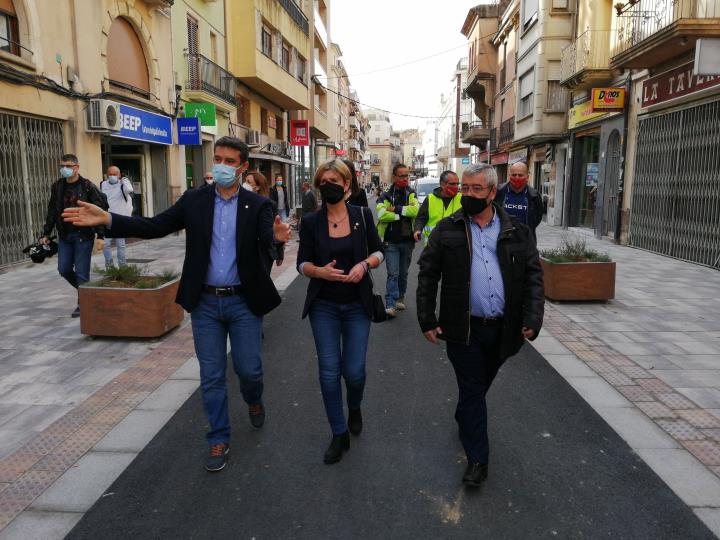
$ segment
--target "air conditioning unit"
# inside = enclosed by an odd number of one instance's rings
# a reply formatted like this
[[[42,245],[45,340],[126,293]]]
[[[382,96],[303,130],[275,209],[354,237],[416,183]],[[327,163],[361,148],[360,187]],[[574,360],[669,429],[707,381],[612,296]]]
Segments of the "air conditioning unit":
[[[249,145],[253,145],[258,146],[260,143],[260,132],[257,130],[249,130],[247,134],[247,144]]]
[[[98,99],[91,99],[86,111],[87,125],[87,131],[98,131],[102,132],[113,131],[120,131],[121,125],[120,105],[110,100]]]

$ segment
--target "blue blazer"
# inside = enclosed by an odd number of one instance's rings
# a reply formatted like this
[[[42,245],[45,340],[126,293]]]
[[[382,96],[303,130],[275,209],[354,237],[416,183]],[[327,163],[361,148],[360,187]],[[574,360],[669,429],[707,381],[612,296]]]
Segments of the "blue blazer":
[[[308,262],[318,266],[324,266],[331,262],[330,249],[330,240],[327,217],[327,209],[324,205],[319,211],[303,216],[300,231],[300,243],[297,258],[298,271],[302,263]],[[383,247],[376,228],[372,213],[369,208],[347,205],[354,253],[354,265],[366,259],[368,255],[378,251],[383,251]],[[367,273],[358,284],[360,292],[360,300],[368,317],[372,317],[373,311],[373,298],[372,283]],[[302,318],[306,317],[325,281],[318,278],[311,278],[308,287]]]
[[[186,230],[186,248],[181,280],[175,301],[190,313],[200,300],[209,265],[215,203],[215,185],[207,185],[194,189],[187,190],[173,206],[152,218],[123,216],[112,213],[112,225],[105,235],[109,237],[159,238],[182,229]],[[238,271],[243,287],[243,292],[249,308],[256,316],[263,316],[282,302],[266,268],[267,251],[274,245],[272,206],[270,200],[240,187],[238,191],[238,206],[236,226],[236,250]]]

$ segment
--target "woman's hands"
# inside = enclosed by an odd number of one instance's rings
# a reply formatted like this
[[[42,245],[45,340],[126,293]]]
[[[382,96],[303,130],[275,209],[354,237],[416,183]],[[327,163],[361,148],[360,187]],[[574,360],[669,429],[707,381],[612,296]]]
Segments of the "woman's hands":
[[[367,271],[368,266],[366,262],[362,261],[354,266],[350,271],[346,277],[346,282],[353,283],[358,283],[364,276]]]
[[[338,261],[334,260],[322,267],[315,267],[312,277],[325,280],[349,283],[358,283],[364,276],[366,272],[366,267],[367,263],[363,261],[355,265],[348,274],[345,274],[343,270],[335,267]]]

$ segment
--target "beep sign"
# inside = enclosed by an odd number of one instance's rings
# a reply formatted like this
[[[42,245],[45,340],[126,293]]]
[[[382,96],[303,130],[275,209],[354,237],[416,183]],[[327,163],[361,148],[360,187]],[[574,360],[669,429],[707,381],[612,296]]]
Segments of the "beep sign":
[[[153,113],[140,109],[122,104],[120,106],[120,130],[113,136],[147,142],[169,145],[173,144],[173,140],[172,119],[167,116]]]
[[[625,92],[625,88],[614,88],[592,88],[592,97],[591,99],[593,112],[601,112],[605,113],[610,112],[618,112],[624,110]]]

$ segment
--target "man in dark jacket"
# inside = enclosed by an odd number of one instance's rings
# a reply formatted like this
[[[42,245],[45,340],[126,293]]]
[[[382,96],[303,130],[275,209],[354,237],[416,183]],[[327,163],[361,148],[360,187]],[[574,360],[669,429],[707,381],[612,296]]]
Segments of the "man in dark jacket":
[[[91,259],[94,243],[97,250],[103,249],[104,228],[81,229],[62,220],[61,215],[65,208],[77,206],[77,201],[89,202],[105,209],[108,208],[106,197],[92,182],[79,174],[79,160],[74,154],[64,154],[60,160],[60,178],[53,183],[40,243],[49,244],[53,229],[57,229],[58,239],[58,272],[75,288],[89,280]],[[79,302],[71,316],[80,317]]]
[[[509,181],[499,188],[496,199],[498,204],[509,214],[517,218],[522,223],[528,226],[534,235],[537,227],[541,222],[544,208],[541,195],[535,189],[528,185],[528,169],[526,164],[521,161],[512,165],[509,172]]]
[[[265,254],[276,243],[288,242],[290,235],[289,226],[276,217],[274,222],[270,200],[240,187],[241,176],[248,166],[248,147],[241,140],[231,137],[222,137],[215,143],[213,172],[214,184],[186,191],[172,207],[152,218],[130,217],[109,213],[82,203],[80,208],[71,208],[62,214],[65,220],[80,226],[108,226],[108,236],[123,237],[158,238],[182,229],[186,230],[186,252],[177,300],[191,315],[196,355],[200,365],[202,397],[210,428],[207,435],[210,451],[205,466],[208,471],[215,472],[224,468],[229,450],[230,428],[225,374],[227,361],[226,342],[230,338],[232,364],[240,380],[241,393],[247,404],[251,425],[259,429],[265,421],[265,409],[262,401],[263,377],[261,354],[262,332],[262,317],[280,304],[281,300],[264,265]]]
[[[428,245],[420,257],[417,294],[418,320],[426,339],[436,344],[440,338],[447,342],[447,354],[454,368],[459,388],[459,398],[455,415],[468,464],[463,480],[466,485],[477,486],[486,478],[489,452],[487,425],[486,393],[504,360],[517,353],[526,339],[535,339],[542,325],[544,306],[542,272],[534,239],[528,227],[518,222],[495,203],[497,177],[493,167],[478,163],[465,170],[462,180],[462,208],[452,216],[441,220],[430,235]],[[439,319],[436,315],[436,300],[438,284],[442,280]]]

